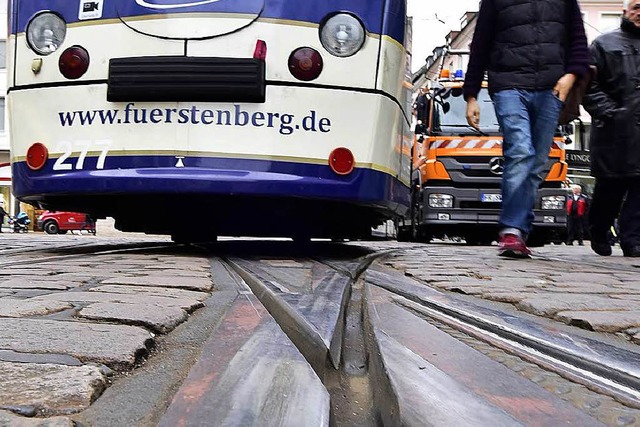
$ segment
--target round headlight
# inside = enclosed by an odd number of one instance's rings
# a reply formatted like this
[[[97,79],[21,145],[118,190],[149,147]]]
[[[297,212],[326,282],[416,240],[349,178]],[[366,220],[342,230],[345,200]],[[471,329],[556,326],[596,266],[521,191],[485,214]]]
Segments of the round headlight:
[[[365,29],[362,23],[355,17],[349,14],[344,13],[340,13],[330,17],[322,26],[320,30],[320,39],[323,46],[330,54],[340,57],[346,57],[351,56],[358,52],[364,44],[365,38]]]
[[[32,18],[27,27],[26,33],[28,45],[32,50],[41,55],[48,55],[54,52],[60,47],[64,40],[66,35],[66,23],[61,17],[53,13],[47,12],[39,14]]]

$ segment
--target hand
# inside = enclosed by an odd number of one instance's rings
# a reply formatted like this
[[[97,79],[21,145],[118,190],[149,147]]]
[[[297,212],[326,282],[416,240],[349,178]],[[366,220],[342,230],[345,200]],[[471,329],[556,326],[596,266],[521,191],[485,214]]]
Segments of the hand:
[[[576,76],[573,74],[565,74],[560,78],[556,84],[553,89],[556,96],[562,101],[565,102],[568,95],[576,80]]]
[[[466,116],[468,124],[474,128],[479,130],[480,114],[480,109],[478,104],[476,98],[470,97],[467,101]]]

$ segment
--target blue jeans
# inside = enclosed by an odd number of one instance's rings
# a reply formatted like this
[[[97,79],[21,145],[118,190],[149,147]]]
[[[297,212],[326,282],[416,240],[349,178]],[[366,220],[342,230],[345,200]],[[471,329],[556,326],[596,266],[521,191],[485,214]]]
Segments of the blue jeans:
[[[554,95],[552,90],[535,91],[515,89],[498,91],[492,97],[498,121],[503,133],[503,153],[505,160],[502,182],[502,209],[500,217],[501,228],[517,228],[526,237],[531,230],[534,217],[534,208],[537,190],[544,179],[542,173],[547,162],[555,131],[558,125],[558,118],[563,105],[562,101]]]

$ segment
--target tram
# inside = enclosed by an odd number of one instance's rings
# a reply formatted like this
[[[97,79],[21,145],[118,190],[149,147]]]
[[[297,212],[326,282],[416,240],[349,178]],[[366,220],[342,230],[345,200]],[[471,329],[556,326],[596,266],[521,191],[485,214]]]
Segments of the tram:
[[[406,0],[79,0],[10,0],[7,58],[13,187],[16,198],[43,209],[85,212],[96,218],[112,216],[119,230],[173,235],[175,240],[209,239],[224,235],[357,238],[368,234],[372,226],[405,214],[408,207],[411,135],[408,85],[410,29],[406,15]]]

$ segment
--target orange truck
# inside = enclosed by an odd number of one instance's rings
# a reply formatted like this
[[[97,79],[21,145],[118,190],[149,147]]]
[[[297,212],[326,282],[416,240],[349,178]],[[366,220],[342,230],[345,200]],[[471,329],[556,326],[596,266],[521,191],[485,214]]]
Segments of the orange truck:
[[[456,237],[474,245],[489,244],[497,238],[498,224],[501,202],[501,179],[504,163],[502,155],[502,138],[492,103],[485,84],[478,96],[481,112],[480,131],[468,125],[466,119],[466,103],[463,98],[462,77],[441,79],[433,84],[428,94],[428,122],[416,126],[416,136],[412,152],[413,164],[411,183],[411,215],[397,231],[400,240],[429,241],[433,238]],[[560,128],[555,137],[544,172],[545,178],[537,193],[535,207],[535,218],[528,242],[529,246],[540,246],[550,242],[563,240],[566,233],[566,216],[565,207],[567,191],[564,187],[568,167],[565,161],[565,137]]]

